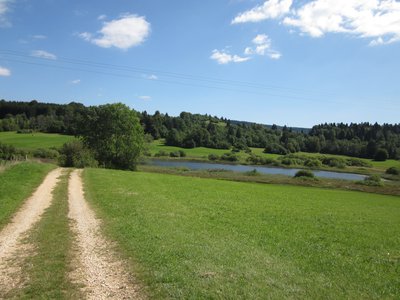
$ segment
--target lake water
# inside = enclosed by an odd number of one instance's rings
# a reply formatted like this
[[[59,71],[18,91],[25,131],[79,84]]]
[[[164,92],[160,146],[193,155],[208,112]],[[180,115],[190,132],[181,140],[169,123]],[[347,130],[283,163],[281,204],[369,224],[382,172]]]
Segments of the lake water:
[[[151,160],[148,164],[163,167],[184,167],[193,170],[209,170],[222,169],[230,171],[241,172],[246,172],[251,171],[255,169],[260,173],[265,174],[280,175],[284,175],[293,177],[299,169],[290,169],[274,167],[252,166],[242,165],[219,164],[200,162],[181,161],[163,160]],[[335,179],[350,180],[364,180],[366,176],[357,174],[349,173],[343,173],[326,171],[322,171],[312,170],[316,177],[325,178]]]

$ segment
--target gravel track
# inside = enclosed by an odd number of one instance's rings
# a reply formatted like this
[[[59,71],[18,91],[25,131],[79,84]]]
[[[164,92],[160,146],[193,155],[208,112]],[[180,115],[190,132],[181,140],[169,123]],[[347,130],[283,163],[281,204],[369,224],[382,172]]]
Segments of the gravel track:
[[[129,274],[125,268],[126,264],[123,260],[119,258],[113,250],[114,246],[112,243],[104,238],[100,231],[100,222],[96,217],[94,213],[85,200],[81,178],[81,170],[76,170],[71,173],[69,183],[69,217],[72,221],[72,229],[76,237],[75,253],[76,259],[75,268],[72,272],[71,276],[72,280],[85,285],[83,291],[88,299],[143,299],[140,295],[140,286],[135,283],[135,278]]]
[[[19,210],[14,216],[9,224],[6,225],[0,233],[0,298],[3,298],[11,289],[21,286],[22,274],[22,262],[23,258],[29,255],[32,247],[22,242],[22,240],[25,235],[40,219],[45,210],[50,206],[52,199],[52,192],[56,185],[63,170],[62,168],[57,168],[49,173],[41,184],[32,195],[27,199]]]

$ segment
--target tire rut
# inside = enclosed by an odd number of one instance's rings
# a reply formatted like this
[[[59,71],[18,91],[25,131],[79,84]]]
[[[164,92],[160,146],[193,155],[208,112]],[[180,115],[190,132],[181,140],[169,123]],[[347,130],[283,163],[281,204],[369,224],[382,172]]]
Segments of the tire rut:
[[[69,191],[69,217],[72,221],[72,230],[76,237],[76,263],[75,268],[71,275],[73,281],[84,284],[83,291],[88,299],[144,299],[140,294],[140,286],[135,283],[135,278],[128,273],[126,269],[126,262],[119,258],[113,250],[114,245],[103,236],[100,231],[101,224],[85,200],[81,178],[81,170],[76,170],[70,174],[68,193]]]
[[[50,205],[52,201],[52,192],[56,185],[63,170],[62,168],[57,168],[49,173],[41,184],[32,195],[24,203],[12,219],[10,223],[3,228],[0,233],[0,298],[3,298],[8,292],[14,288],[18,288],[21,283],[23,276],[23,271],[21,265],[23,258],[29,255],[31,247],[22,241],[25,234],[40,220],[43,213]]]

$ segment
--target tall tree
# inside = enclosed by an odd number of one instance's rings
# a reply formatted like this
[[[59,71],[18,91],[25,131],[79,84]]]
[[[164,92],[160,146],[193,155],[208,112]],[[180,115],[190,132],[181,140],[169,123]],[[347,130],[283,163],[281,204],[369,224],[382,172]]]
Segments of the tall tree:
[[[125,105],[121,103],[103,105],[96,107],[90,107],[87,114],[83,117],[82,130],[81,135],[85,144],[94,152],[96,158],[100,164],[108,168],[113,168],[134,170],[136,166],[139,157],[143,149],[144,139],[144,134],[136,112]]]

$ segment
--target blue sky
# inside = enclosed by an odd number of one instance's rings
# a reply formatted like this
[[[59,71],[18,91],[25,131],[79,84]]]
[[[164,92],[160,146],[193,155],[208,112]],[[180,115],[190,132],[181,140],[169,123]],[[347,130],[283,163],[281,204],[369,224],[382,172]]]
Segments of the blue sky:
[[[65,103],[75,101],[90,105],[121,101],[135,109],[152,113],[156,110],[174,115],[184,111],[222,116],[232,119],[305,127],[324,122],[361,122],[398,123],[400,107],[400,2],[393,0],[230,0],[180,1],[150,0],[79,1],[71,0],[0,0],[0,98],[25,101],[35,99],[48,102]]]

